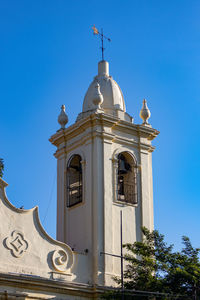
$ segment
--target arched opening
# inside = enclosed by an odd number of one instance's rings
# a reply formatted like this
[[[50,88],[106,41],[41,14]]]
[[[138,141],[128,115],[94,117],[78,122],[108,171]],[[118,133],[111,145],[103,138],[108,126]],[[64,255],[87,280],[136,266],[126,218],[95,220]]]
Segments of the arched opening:
[[[117,181],[117,200],[132,204],[136,204],[138,203],[137,182],[137,166],[135,161],[132,157],[128,152],[123,152],[118,155],[118,160]]]
[[[79,155],[73,155],[69,160],[67,170],[67,207],[70,207],[82,202],[82,173],[81,156]]]

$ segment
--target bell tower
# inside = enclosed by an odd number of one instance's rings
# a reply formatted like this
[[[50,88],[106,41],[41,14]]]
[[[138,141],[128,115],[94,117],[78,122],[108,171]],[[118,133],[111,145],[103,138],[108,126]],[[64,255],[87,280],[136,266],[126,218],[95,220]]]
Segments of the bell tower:
[[[109,63],[103,60],[98,63],[98,74],[91,83],[84,98],[82,111],[73,125],[65,128],[68,119],[63,105],[58,121],[62,127],[49,139],[57,148],[55,155],[57,159],[57,239],[68,244],[75,252],[84,254],[86,258],[86,263],[83,268],[87,278],[87,282],[97,285],[113,285],[112,276],[120,274],[120,259],[111,256],[101,255],[101,252],[120,255],[120,210],[123,215],[123,243],[132,243],[137,240],[141,240],[141,225],[153,230],[153,201],[152,178],[152,153],[154,149],[150,142],[160,133],[151,127],[148,121],[150,113],[145,99],[140,114],[143,121],[142,125],[134,124],[133,118],[126,112],[124,98],[120,87],[109,74]]]

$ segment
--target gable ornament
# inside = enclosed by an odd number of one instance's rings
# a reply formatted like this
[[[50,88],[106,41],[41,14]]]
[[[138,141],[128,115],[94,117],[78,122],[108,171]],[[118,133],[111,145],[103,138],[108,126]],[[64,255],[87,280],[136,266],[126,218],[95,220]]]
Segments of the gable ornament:
[[[17,258],[19,258],[23,256],[23,255],[27,250],[29,245],[27,240],[24,237],[23,233],[19,231],[16,230],[12,232],[10,236],[5,239],[5,243],[6,247],[10,250],[12,255]]]

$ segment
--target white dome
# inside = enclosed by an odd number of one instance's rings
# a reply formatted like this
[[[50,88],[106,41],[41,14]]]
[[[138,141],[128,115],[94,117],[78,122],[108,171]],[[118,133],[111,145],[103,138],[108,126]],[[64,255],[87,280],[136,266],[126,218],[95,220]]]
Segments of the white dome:
[[[98,65],[98,74],[90,85],[86,93],[83,104],[83,108],[82,111],[85,112],[89,111],[94,109],[95,107],[93,100],[95,96],[96,90],[95,86],[98,83],[100,87],[100,91],[103,97],[103,103],[101,104],[101,108],[107,113],[112,113],[117,110],[120,110],[124,112],[126,111],[125,106],[124,98],[121,90],[119,86],[113,79],[109,74],[109,65],[107,61],[100,61]]]

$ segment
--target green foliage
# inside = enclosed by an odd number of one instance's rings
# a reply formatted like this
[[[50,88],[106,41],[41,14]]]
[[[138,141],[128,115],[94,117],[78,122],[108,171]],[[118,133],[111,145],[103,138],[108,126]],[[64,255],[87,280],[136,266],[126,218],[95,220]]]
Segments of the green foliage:
[[[0,158],[0,178],[4,177],[3,176],[4,167],[4,163],[2,158]]]
[[[183,245],[181,252],[173,252],[173,245],[168,246],[164,240],[164,236],[160,234],[157,230],[150,232],[147,228],[143,227],[142,229],[143,237],[143,241],[124,245],[127,253],[125,257],[127,264],[124,274],[124,285],[125,289],[130,290],[166,293],[171,295],[184,296],[188,299],[200,299],[200,264],[199,255],[200,249],[192,246],[189,238],[184,236],[182,237]],[[115,279],[120,285],[120,279]],[[163,296],[158,299],[168,299]]]
[[[172,258],[171,266],[166,277],[167,285],[173,289],[174,293],[181,293],[181,294],[193,296],[194,299],[200,298],[200,265],[199,256],[200,248],[193,248],[190,241],[188,237],[184,236],[183,235],[182,239],[184,247],[181,252],[173,253]]]
[[[126,244],[124,247],[128,250],[128,254],[125,255],[128,265],[124,274],[124,278],[127,279],[125,283],[125,288],[132,289],[155,292],[168,292],[167,286],[164,285],[165,278],[168,271],[170,267],[169,261],[172,254],[173,245],[167,246],[164,240],[164,236],[157,231],[149,232],[148,228],[142,228],[143,237],[144,237],[142,242],[136,242],[133,244]]]

